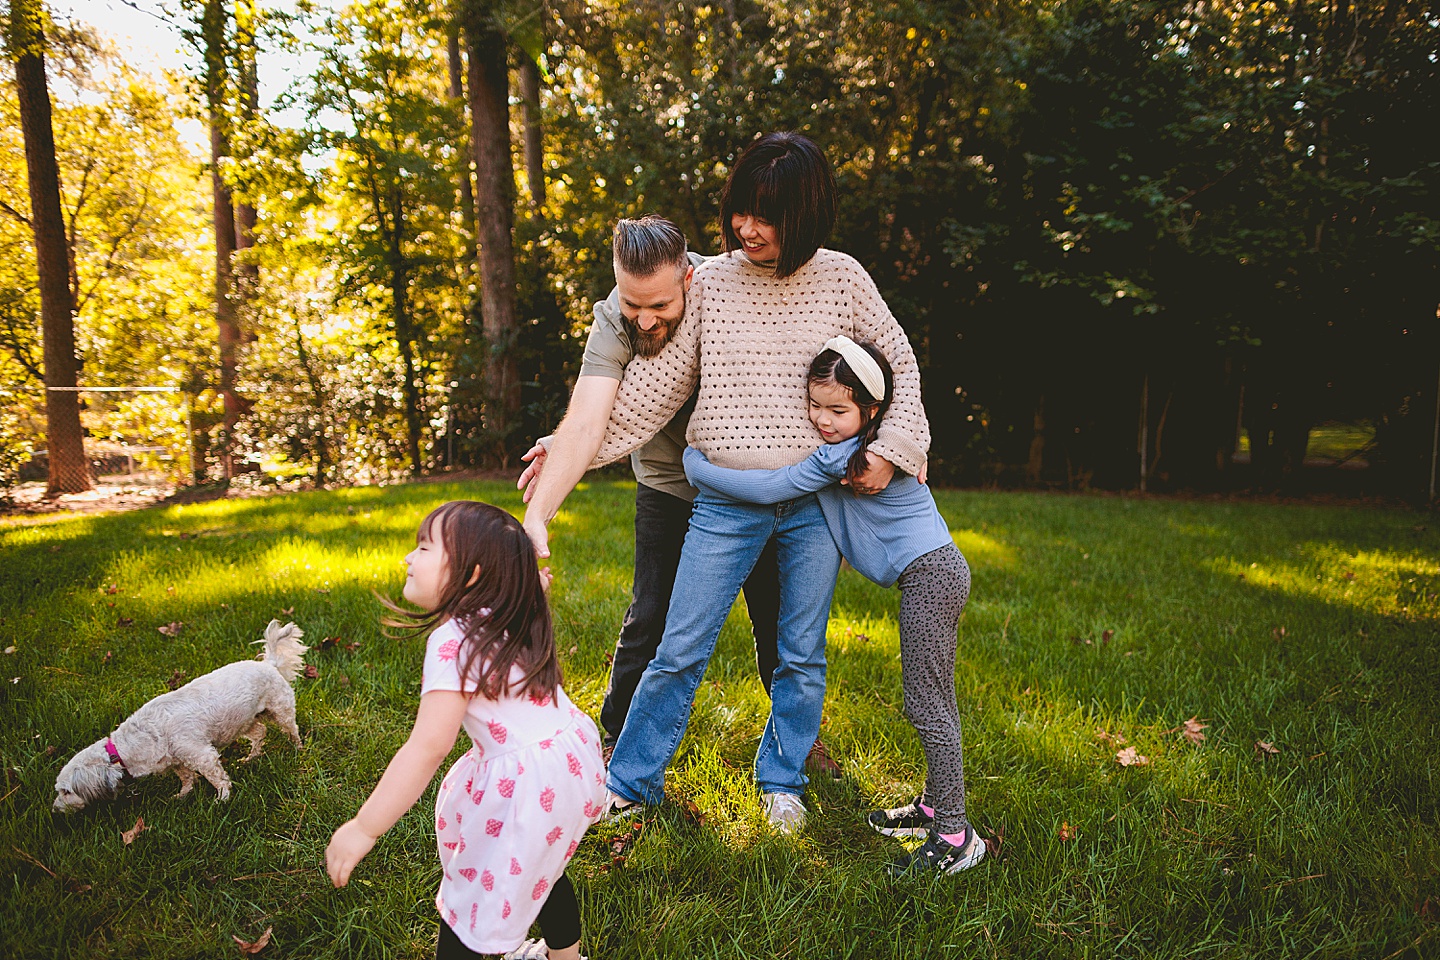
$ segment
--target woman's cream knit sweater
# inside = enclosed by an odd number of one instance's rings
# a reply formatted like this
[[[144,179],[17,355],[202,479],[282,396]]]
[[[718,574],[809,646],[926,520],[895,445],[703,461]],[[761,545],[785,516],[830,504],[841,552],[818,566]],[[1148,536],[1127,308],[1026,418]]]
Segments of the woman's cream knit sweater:
[[[807,416],[806,371],[829,338],[841,334],[874,342],[889,360],[894,372],[894,398],[870,450],[912,475],[925,463],[931,436],[921,398],[918,367],[908,339],[864,269],[849,255],[823,248],[795,274],[781,281],[737,252],[713,258],[695,271],[685,316],[670,343],[654,358],[634,358],[627,366],[602,446],[592,467],[611,462],[629,453],[664,427],[700,384],[686,439],[716,465],[739,469],[784,467],[804,460],[824,442]]]

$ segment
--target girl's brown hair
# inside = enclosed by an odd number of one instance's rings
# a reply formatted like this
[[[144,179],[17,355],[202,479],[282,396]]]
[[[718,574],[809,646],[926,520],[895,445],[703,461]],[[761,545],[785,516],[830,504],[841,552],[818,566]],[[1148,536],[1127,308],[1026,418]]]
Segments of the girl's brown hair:
[[[824,350],[813,359],[807,373],[807,383],[834,383],[848,389],[861,414],[861,428],[858,434],[859,446],[847,463],[846,477],[852,484],[868,467],[866,455],[868,445],[876,438],[884,414],[888,408],[893,392],[893,372],[887,358],[871,341],[856,341],[876,362],[882,374],[884,386],[884,398],[877,401],[839,352],[828,349]]]
[[[433,541],[436,525],[448,562],[448,577],[434,611],[412,611],[381,595],[380,600],[395,616],[383,617],[382,624],[409,633],[425,633],[449,619],[454,619],[464,638],[456,661],[463,686],[472,680],[477,684],[474,692],[492,699],[515,694],[552,698],[562,679],[554,642],[552,621],[532,544],[520,523],[505,510],[477,501],[451,501],[435,509],[423,520],[416,537]],[[518,665],[523,675],[512,682],[511,670]]]

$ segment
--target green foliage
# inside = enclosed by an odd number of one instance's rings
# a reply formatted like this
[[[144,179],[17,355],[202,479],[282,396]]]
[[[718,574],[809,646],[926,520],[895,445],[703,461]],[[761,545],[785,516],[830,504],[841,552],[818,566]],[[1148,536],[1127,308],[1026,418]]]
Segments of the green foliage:
[[[768,712],[742,607],[729,617],[666,786],[674,802],[646,820],[623,865],[609,843],[629,827],[595,827],[573,863],[589,956],[1110,957],[1383,957],[1433,953],[1440,844],[1434,750],[1440,536],[1407,511],[937,491],[937,500],[976,576],[961,630],[957,686],[965,735],[968,812],[981,832],[1004,843],[974,871],[933,882],[894,883],[882,868],[901,848],[863,825],[866,809],[908,800],[924,781],[923,751],[901,708],[895,593],[842,572],[830,618],[824,737],[846,778],[810,786],[811,822],[795,841],[767,836],[748,768]],[[273,949],[289,957],[431,956],[438,875],[428,795],[379,844],[345,891],[331,890],[320,866],[330,832],[357,808],[407,734],[418,698],[420,647],[380,636],[373,590],[398,592],[402,557],[422,516],[444,499],[475,496],[521,512],[512,484],[401,485],[185,506],[0,529],[0,613],[7,631],[0,699],[0,855],[12,880],[0,897],[0,953],[19,958],[56,956],[56,943],[83,944],[85,957],[219,957],[274,926]],[[235,794],[221,805],[205,783],[179,801],[173,777],[135,780],[115,800],[66,818],[51,813],[54,776],[72,753],[102,736],[182,670],[188,678],[244,656],[269,618],[295,619],[306,631],[318,677],[297,681],[302,750],[272,732],[264,757],[242,764],[243,744],[224,751]],[[632,483],[582,487],[555,521],[552,602],[568,692],[586,711],[598,712],[630,578]],[[1117,735],[1151,760],[1145,767],[1119,766]],[[1191,716],[1207,724],[1203,743],[1190,744],[1178,728]],[[143,817],[148,829],[127,847],[119,836]],[[186,624],[173,639],[156,631],[174,620]]]

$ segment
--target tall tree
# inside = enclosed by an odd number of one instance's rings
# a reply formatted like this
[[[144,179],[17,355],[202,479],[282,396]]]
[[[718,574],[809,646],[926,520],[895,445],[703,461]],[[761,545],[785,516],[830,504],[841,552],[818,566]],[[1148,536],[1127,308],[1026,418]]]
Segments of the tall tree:
[[[485,428],[496,460],[506,462],[521,413],[520,379],[515,349],[518,333],[516,309],[513,234],[514,212],[514,170],[511,149],[506,35],[500,27],[498,4],[492,0],[459,0],[468,62],[467,92],[471,119],[471,140],[475,161],[482,318],[485,341]]]
[[[231,188],[226,179],[226,166],[230,158],[230,18],[223,0],[204,0],[200,36],[204,66],[204,88],[210,133],[215,261],[214,297],[219,355],[219,390],[224,405],[223,422],[225,432],[220,453],[222,474],[228,480],[234,471],[233,446],[235,429],[241,413],[242,402],[235,385],[241,337],[235,292],[234,259],[237,243],[235,212]]]
[[[46,400],[48,459],[47,496],[78,492],[91,488],[89,467],[84,448],[76,391],[79,363],[75,350],[74,307],[60,198],[59,177],[44,60],[44,24],[40,0],[11,0],[8,43],[15,65],[17,89],[25,146],[33,228],[40,285]]]
[[[528,189],[532,210],[535,216],[542,216],[546,197],[546,189],[543,159],[543,130],[540,97],[540,72],[537,64],[526,51],[518,50],[517,55],[517,69],[523,114],[524,159]]]

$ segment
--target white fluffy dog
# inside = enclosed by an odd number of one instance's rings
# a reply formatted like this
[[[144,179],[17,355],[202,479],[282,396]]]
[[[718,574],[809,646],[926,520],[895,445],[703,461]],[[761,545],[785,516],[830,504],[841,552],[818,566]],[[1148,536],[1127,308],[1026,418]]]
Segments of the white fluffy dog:
[[[260,755],[266,734],[264,715],[275,721],[297,746],[302,745],[296,722],[294,693],[290,684],[303,668],[303,655],[309,648],[299,642],[304,633],[294,623],[269,622],[264,634],[264,653],[257,659],[227,664],[143,705],[109,736],[81,750],[66,765],[57,778],[54,810],[64,812],[78,811],[94,800],[115,795],[125,776],[139,777],[173,770],[183,783],[178,796],[189,794],[199,773],[216,788],[219,800],[227,800],[232,786],[216,749],[243,737],[252,743],[246,761]]]

